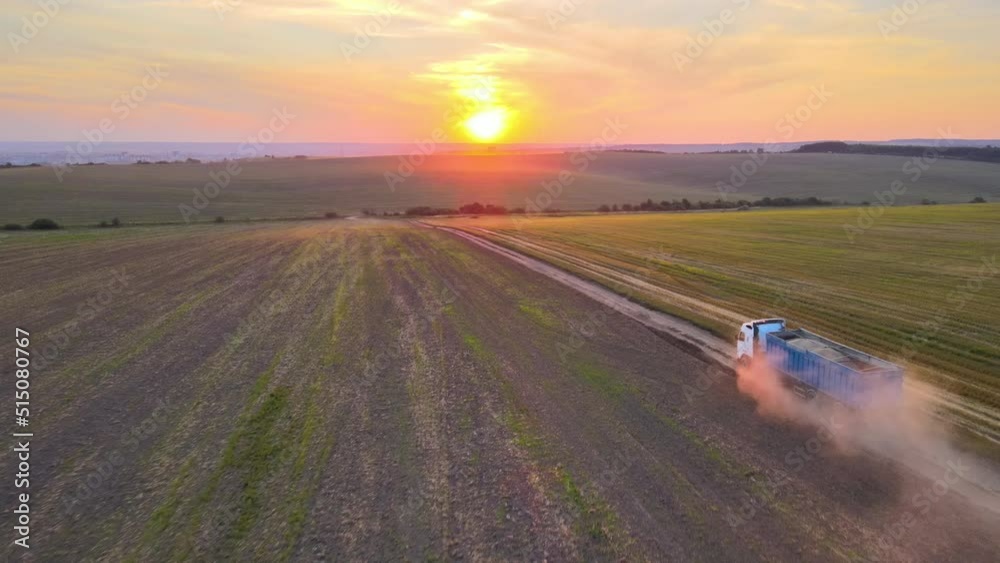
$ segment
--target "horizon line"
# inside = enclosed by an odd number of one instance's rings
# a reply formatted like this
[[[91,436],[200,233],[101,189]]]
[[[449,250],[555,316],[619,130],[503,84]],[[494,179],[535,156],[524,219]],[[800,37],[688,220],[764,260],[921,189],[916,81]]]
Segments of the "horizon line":
[[[794,141],[718,141],[685,142],[643,141],[611,144],[607,146],[665,145],[669,146],[692,145],[740,145],[744,144],[775,145],[806,144],[825,142],[866,143],[882,143],[918,140],[963,141],[977,142],[1000,141],[1000,136],[976,138],[954,137],[947,138],[935,137],[898,137],[886,139],[851,139],[835,138]],[[453,141],[437,143],[441,145],[459,145],[488,147],[503,146],[541,146],[554,147],[592,145],[592,141],[538,142],[529,141],[485,143],[470,141]],[[272,141],[266,145],[289,145],[304,144],[327,145],[412,145],[419,141]],[[119,144],[242,144],[244,140],[223,140],[201,141],[179,140],[111,140],[101,142],[100,145]],[[80,139],[68,140],[0,140],[0,144],[50,144],[77,143]]]

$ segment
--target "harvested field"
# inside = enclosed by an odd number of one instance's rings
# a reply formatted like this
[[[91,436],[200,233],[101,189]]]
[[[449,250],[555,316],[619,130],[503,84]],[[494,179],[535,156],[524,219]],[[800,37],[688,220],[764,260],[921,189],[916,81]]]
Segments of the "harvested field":
[[[726,374],[704,356],[563,285],[449,233],[408,223],[359,220],[303,224],[233,225],[19,233],[0,242],[0,313],[31,332],[35,355],[33,431],[34,560],[706,560],[990,560],[1000,548],[1000,515],[969,504],[956,492],[930,495],[935,483],[885,459],[842,451],[820,439],[817,429],[762,417]]]
[[[688,320],[729,341],[737,325],[747,319],[777,316],[868,352],[907,365],[909,373],[952,395],[948,405],[966,424],[978,426],[1000,439],[1000,327],[995,316],[1000,307],[1000,205],[980,205],[889,208],[864,231],[849,238],[843,225],[857,226],[859,209],[828,209],[709,213],[623,215],[549,218],[491,217],[437,220],[435,224],[459,228],[551,263],[580,276],[619,291],[644,304]]]

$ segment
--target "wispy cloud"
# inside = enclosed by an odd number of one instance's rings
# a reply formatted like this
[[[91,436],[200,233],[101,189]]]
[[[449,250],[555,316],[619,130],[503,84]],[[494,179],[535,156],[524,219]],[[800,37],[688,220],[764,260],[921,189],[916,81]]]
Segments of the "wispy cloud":
[[[492,0],[437,2],[423,0],[229,0],[231,9],[220,20],[209,0],[77,0],[17,53],[5,50],[0,115],[9,124],[0,135],[9,140],[73,138],[152,62],[168,64],[173,71],[142,119],[121,133],[135,139],[229,140],[277,104],[295,105],[302,117],[288,133],[289,140],[407,141],[427,133],[450,105],[484,83],[490,84],[490,104],[505,106],[518,116],[510,141],[571,141],[592,137],[592,127],[611,114],[630,122],[629,141],[694,141],[763,139],[776,119],[813,86],[826,83],[839,97],[801,133],[808,138],[876,138],[931,135],[945,121],[966,137],[1000,135],[1000,118],[989,100],[1000,97],[1000,61],[990,56],[1000,45],[995,30],[1000,23],[997,5],[980,0],[929,2],[890,38],[879,32],[879,20],[891,15],[891,5],[865,1],[799,0],[649,1],[551,0]],[[677,72],[670,55],[713,29],[709,24],[728,8],[739,12],[683,72]],[[2,28],[16,34],[38,6],[31,0],[13,0],[0,17]],[[339,46],[354,41],[360,32],[369,38],[365,48],[348,63]],[[554,27],[549,16],[569,2],[573,9]],[[392,2],[396,7],[387,23],[383,17]]]

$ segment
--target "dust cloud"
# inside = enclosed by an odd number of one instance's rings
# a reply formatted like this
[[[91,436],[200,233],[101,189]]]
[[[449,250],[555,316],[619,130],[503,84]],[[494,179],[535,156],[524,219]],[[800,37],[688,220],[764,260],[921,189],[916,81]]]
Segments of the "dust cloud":
[[[951,426],[935,416],[928,398],[915,394],[905,394],[900,401],[888,393],[874,396],[867,408],[852,409],[814,390],[806,392],[786,384],[783,377],[766,361],[758,361],[748,366],[740,366],[737,370],[737,386],[740,392],[754,399],[759,415],[821,430],[824,441],[831,443],[839,454],[858,455],[864,452],[872,453],[894,460],[937,484],[943,482],[947,491],[956,491],[971,502],[1000,514],[1000,476],[995,465],[957,447]]]

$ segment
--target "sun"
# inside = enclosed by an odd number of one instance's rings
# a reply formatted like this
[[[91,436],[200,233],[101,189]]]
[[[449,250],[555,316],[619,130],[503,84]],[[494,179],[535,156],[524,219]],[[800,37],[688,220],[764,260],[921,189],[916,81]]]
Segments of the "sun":
[[[496,108],[482,111],[471,116],[464,122],[464,126],[468,133],[476,140],[482,142],[488,142],[496,139],[507,129],[508,123],[508,111],[502,108]]]

